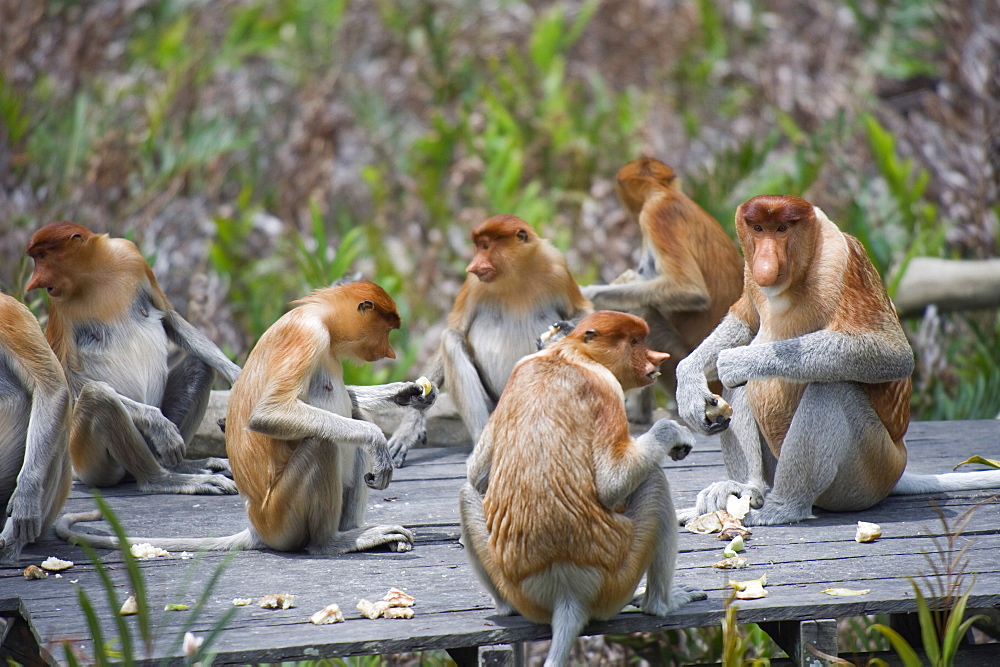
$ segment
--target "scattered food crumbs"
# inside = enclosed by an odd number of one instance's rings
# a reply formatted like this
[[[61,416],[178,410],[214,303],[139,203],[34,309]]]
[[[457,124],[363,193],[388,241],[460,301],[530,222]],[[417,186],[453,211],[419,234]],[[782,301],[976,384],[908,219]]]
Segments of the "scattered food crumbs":
[[[412,607],[415,603],[415,598],[412,596],[397,588],[393,587],[392,586],[383,598],[384,601],[388,602],[391,607]]]
[[[163,549],[148,543],[139,543],[130,545],[130,552],[134,558],[149,559],[159,557],[164,557],[169,556],[169,552]]]
[[[330,604],[312,615],[309,619],[310,622],[317,625],[344,622],[344,618],[338,604]]]
[[[870,589],[859,589],[861,590],[842,588],[828,588],[821,591],[823,593],[833,596],[857,596],[864,595],[870,592]]]
[[[729,557],[713,564],[712,567],[720,569],[741,569],[747,566],[748,561],[746,557],[740,556],[732,556],[734,557]]]
[[[191,559],[192,555],[188,552],[184,551],[178,556],[182,559]]]
[[[709,534],[722,530],[722,523],[716,511],[699,516],[686,523],[684,527],[689,532],[697,534]]]
[[[863,521],[858,521],[857,531],[855,538],[856,542],[861,543],[865,543],[874,541],[882,535],[881,527],[877,524]]]
[[[70,580],[70,584],[71,583],[75,584],[79,582],[79,579],[73,579],[75,580]]]
[[[189,606],[185,604],[168,604],[164,606],[164,611],[185,611],[189,609]]]
[[[377,619],[385,610],[389,608],[389,603],[384,600],[373,602],[371,602],[366,599],[360,599],[357,605],[357,609],[362,613],[362,615],[370,619]]]
[[[26,580],[30,580],[43,579],[49,576],[48,572],[47,572],[35,565],[29,565],[23,570],[23,575]]]
[[[391,607],[383,611],[383,616],[388,619],[408,619],[413,618],[414,612],[412,608],[408,607]]]
[[[198,504],[195,504],[191,507],[196,508],[198,508],[202,505]]]
[[[261,608],[280,609],[288,609],[294,607],[295,595],[281,593],[279,594],[270,594],[262,596],[257,603]]]
[[[233,606],[247,606],[252,603],[252,598],[235,598],[231,601]]]
[[[55,575],[54,573],[54,578],[62,578],[62,575],[60,573],[56,573]]]
[[[120,609],[120,615],[133,615],[138,613],[138,606],[137,601],[134,595],[130,595],[125,601]]]
[[[58,558],[50,556],[41,563],[41,568],[47,570],[56,572],[64,570],[74,566],[74,562],[62,560]]]

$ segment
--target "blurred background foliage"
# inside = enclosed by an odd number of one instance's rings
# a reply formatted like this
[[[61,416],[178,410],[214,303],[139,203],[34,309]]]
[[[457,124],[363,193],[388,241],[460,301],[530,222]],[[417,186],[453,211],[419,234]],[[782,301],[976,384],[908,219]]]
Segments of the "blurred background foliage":
[[[616,203],[611,181],[618,167],[643,154],[663,159],[683,175],[686,191],[730,231],[737,204],[764,191],[799,194],[819,205],[845,230],[861,238],[892,292],[902,269],[913,255],[971,258],[996,257],[1000,184],[1000,19],[991,0],[763,0],[474,1],[470,0],[96,0],[0,1],[0,285],[45,315],[41,296],[22,293],[31,264],[22,255],[29,233],[48,221],[67,219],[138,242],[175,306],[239,362],[293,298],[347,275],[377,280],[396,297],[405,325],[394,337],[400,360],[348,371],[350,382],[374,382],[414,375],[433,349],[469,260],[468,232],[486,216],[506,211],[523,217],[563,249],[579,282],[608,281],[635,262],[639,237]],[[1000,408],[1000,327],[996,313],[931,314],[905,324],[918,356],[914,417],[936,419],[993,417]]]

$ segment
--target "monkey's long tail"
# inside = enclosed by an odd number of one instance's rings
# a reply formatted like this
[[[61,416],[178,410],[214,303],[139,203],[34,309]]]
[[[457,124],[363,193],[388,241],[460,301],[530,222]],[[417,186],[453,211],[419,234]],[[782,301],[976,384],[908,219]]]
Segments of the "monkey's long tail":
[[[252,529],[248,528],[240,532],[229,536],[210,538],[172,538],[138,537],[128,536],[130,544],[149,543],[167,550],[201,550],[226,551],[235,549],[262,548],[266,546]],[[73,529],[76,523],[100,521],[104,518],[100,509],[87,512],[73,513],[65,513],[58,518],[54,525],[57,534],[66,541],[74,544],[85,543],[95,548],[114,549],[119,548],[119,540],[114,536],[93,534]]]
[[[904,473],[891,492],[892,495],[903,495],[987,489],[1000,489],[1000,469],[991,471],[982,471],[923,475]]]
[[[581,633],[589,619],[589,614],[583,603],[575,597],[567,595],[560,598],[553,609],[551,626],[553,635],[548,654],[544,663],[544,667],[561,667],[568,664],[571,649],[575,640]]]

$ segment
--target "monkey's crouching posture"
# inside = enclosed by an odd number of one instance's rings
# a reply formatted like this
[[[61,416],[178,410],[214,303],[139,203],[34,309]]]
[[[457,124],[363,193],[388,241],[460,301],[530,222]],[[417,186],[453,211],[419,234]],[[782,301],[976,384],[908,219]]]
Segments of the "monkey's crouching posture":
[[[0,518],[3,522],[0,534],[0,563],[16,563],[24,545],[34,541],[47,530],[60,510],[69,492],[72,483],[68,444],[69,423],[72,401],[63,371],[34,316],[25,306],[12,297],[0,292],[0,508],[6,510]]]
[[[819,208],[796,196],[759,195],[741,204],[736,213],[736,225],[746,260],[743,295],[712,334],[678,366],[677,404],[683,420],[706,434],[721,432],[721,447],[729,479],[713,484],[699,493],[696,506],[678,513],[682,521],[725,507],[728,495],[749,494],[753,508],[744,520],[749,526],[796,522],[809,516],[813,505],[833,511],[863,510],[893,493],[915,493],[999,487],[1000,472],[905,475],[906,453],[903,437],[908,427],[913,354],[880,278],[859,240],[840,231]],[[715,373],[727,389],[723,394],[733,408],[732,422],[713,419],[709,414],[719,400],[709,389],[706,375]]]
[[[537,350],[539,337],[557,322],[566,329],[592,310],[591,304],[584,298],[561,253],[546,240],[539,237],[528,223],[514,215],[497,215],[486,220],[473,230],[471,239],[477,251],[466,270],[468,275],[457,297],[438,350],[425,374],[436,385],[443,385],[452,397],[473,442],[477,441],[517,361]],[[402,466],[410,444],[425,438],[426,424],[422,414],[410,411],[389,441],[396,465]]]
[[[251,527],[235,535],[217,538],[131,538],[169,549],[268,548],[330,555],[385,546],[394,551],[408,551],[412,547],[413,533],[399,525],[367,526],[363,524],[369,488],[383,489],[392,478],[393,465],[384,433],[368,419],[375,413],[409,406],[424,411],[436,400],[436,388],[426,395],[417,382],[401,382],[369,387],[345,387],[342,361],[370,362],[396,357],[387,336],[401,325],[395,304],[383,289],[368,281],[321,289],[302,299],[264,333],[254,348],[232,390],[227,415],[226,442],[232,470],[247,510]],[[61,536],[106,548],[115,548],[115,539],[72,531],[73,522],[99,519],[93,513],[62,516],[56,526]]]
[[[648,583],[640,605],[647,614],[663,615],[704,594],[673,583],[677,544],[676,518],[666,478],[659,464],[664,454],[683,459],[695,441],[689,430],[663,419],[638,439],[630,437],[623,390],[653,383],[657,367],[668,355],[648,350],[644,341],[649,328],[636,316],[604,311],[585,317],[570,335],[518,363],[469,460],[468,479],[460,494],[461,531],[471,564],[502,614],[517,611],[534,622],[552,624],[553,641],[546,665],[565,664],[573,641],[589,620],[610,618],[631,600],[644,572]]]
[[[232,384],[240,370],[207,337],[187,322],[171,306],[141,254],[131,241],[94,234],[80,225],[58,221],[40,229],[30,238],[27,253],[34,261],[34,271],[26,289],[45,288],[49,297],[49,318],[45,335],[64,369],[70,387],[76,397],[70,436],[70,449],[74,473],[83,482],[101,487],[117,484],[129,473],[143,491],[206,494],[237,493],[233,480],[217,472],[229,472],[228,461],[216,458],[184,460],[185,451],[205,412],[216,370]],[[172,367],[168,366],[168,340],[187,353]]]

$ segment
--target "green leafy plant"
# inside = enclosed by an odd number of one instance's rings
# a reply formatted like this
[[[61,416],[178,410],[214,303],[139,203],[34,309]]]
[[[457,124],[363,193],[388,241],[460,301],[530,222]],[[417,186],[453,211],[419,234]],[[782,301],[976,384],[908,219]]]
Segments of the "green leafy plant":
[[[968,562],[967,552],[974,540],[968,540],[959,548],[958,541],[981,503],[971,507],[959,515],[953,524],[949,524],[943,512],[934,504],[935,510],[943,527],[944,540],[933,535],[934,555],[924,552],[932,573],[925,577],[926,595],[915,579],[907,578],[914,591],[923,649],[929,663],[935,667],[952,665],[960,642],[973,623],[983,617],[978,615],[965,619],[965,613],[973,582],[962,589]],[[875,623],[869,630],[878,632],[887,638],[905,667],[918,667],[924,664],[912,645],[897,631],[881,623]]]
[[[85,543],[80,543],[99,575],[109,611],[115,622],[117,637],[107,638],[98,618],[94,603],[82,586],[77,589],[78,604],[85,616],[94,651],[93,660],[98,664],[116,663],[126,665],[138,664],[141,659],[151,653],[157,634],[157,620],[153,617],[143,576],[136,559],[131,553],[129,540],[116,514],[101,496],[95,492],[95,501],[117,537],[120,545],[119,549],[127,574],[129,586],[136,600],[138,636],[134,635],[126,618],[119,613],[123,601],[119,598],[108,568],[94,549]],[[181,647],[185,634],[194,626],[209,600],[219,578],[237,552],[231,552],[226,556],[208,579],[200,596],[167,652],[174,653]],[[236,607],[226,610],[197,647],[193,647],[185,658],[190,665],[202,661],[211,664],[211,644],[235,613]],[[64,646],[67,663],[73,667],[80,665],[80,659],[67,642]],[[186,584],[178,594],[184,595]],[[196,560],[191,567],[196,566],[200,561]]]

